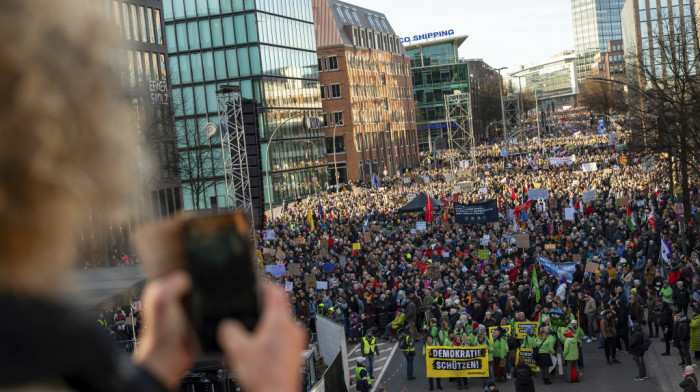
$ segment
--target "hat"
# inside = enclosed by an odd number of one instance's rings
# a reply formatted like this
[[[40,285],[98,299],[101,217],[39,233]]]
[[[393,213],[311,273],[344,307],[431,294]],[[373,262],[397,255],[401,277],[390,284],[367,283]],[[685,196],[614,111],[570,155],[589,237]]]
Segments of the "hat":
[[[473,329],[478,329],[479,325],[477,322],[474,322],[472,326]]]
[[[636,293],[637,293],[637,289],[635,288],[633,288],[629,291]]]
[[[693,364],[693,365],[686,366],[684,369],[684,373],[688,374],[690,373],[694,373],[695,369],[696,369],[697,365]]]
[[[358,363],[363,363],[364,365],[365,361],[365,357],[358,357],[357,360]]]
[[[586,290],[585,293],[585,295],[590,296],[592,295],[592,292],[590,290]]]

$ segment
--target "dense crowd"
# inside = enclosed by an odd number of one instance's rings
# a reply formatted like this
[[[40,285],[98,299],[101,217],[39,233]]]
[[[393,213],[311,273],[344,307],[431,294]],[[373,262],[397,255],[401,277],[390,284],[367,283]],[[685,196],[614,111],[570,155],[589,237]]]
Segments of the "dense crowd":
[[[691,351],[700,352],[700,316],[691,316],[700,298],[700,266],[698,256],[697,209],[692,207],[689,226],[681,227],[663,160],[657,157],[655,171],[642,171],[641,158],[624,152],[624,136],[613,145],[589,126],[566,124],[561,118],[551,121],[550,136],[537,141],[535,129],[510,143],[509,150],[518,156],[501,158],[502,144],[480,146],[468,169],[460,169],[445,159],[402,175],[382,178],[378,189],[371,183],[287,204],[281,216],[268,221],[265,228],[275,232],[275,240],[259,240],[266,264],[285,264],[287,275],[270,278],[293,284],[289,291],[294,317],[314,333],[317,313],[332,318],[344,326],[349,340],[361,342],[365,359],[359,365],[358,382],[371,386],[376,339],[398,337],[411,343],[424,338],[424,345],[489,345],[490,376],[482,381],[485,386],[510,379],[514,374],[519,383],[532,376],[513,360],[516,347],[537,348],[538,363],[546,385],[560,357],[569,367],[567,381],[581,381],[575,376],[584,365],[581,346],[596,341],[603,346],[607,363],[613,366],[619,360],[618,351],[629,352],[638,366],[637,381],[646,378],[643,356],[649,338],[663,337],[668,354],[672,345],[678,348],[684,366],[692,365]],[[499,212],[498,222],[462,225],[455,222],[453,202],[476,203],[496,199]],[[397,210],[421,192],[439,201],[425,230],[416,230],[416,222],[426,221],[425,212],[401,214]],[[536,321],[540,327],[531,329],[525,339],[517,339],[503,328],[489,337],[488,326],[513,325],[517,321]],[[577,263],[574,274],[549,274],[538,261],[542,258],[557,263]],[[528,193],[535,189],[548,191],[548,198],[529,201]],[[575,157],[573,164],[553,165],[549,158]],[[697,180],[691,182],[691,204],[697,207]],[[597,171],[582,172],[583,163],[597,163]],[[583,202],[583,192],[595,190],[595,200]],[[687,255],[682,255],[682,228],[685,232]],[[408,359],[417,353],[410,348],[403,350]],[[466,379],[455,379],[460,389],[468,383]],[[565,208],[574,208],[574,216],[565,217]],[[530,244],[517,243],[526,234]],[[687,377],[694,377],[690,366]]]

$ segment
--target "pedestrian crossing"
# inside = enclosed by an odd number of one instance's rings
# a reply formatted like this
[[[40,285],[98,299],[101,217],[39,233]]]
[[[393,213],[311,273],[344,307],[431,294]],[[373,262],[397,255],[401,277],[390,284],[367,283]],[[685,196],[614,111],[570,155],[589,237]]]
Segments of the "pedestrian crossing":
[[[374,363],[373,376],[377,377],[382,370],[387,364],[393,349],[399,344],[397,342],[377,341],[376,347],[380,355],[374,357]],[[356,366],[358,357],[363,356],[362,352],[361,343],[348,346],[348,367],[351,373],[354,374],[354,370]]]

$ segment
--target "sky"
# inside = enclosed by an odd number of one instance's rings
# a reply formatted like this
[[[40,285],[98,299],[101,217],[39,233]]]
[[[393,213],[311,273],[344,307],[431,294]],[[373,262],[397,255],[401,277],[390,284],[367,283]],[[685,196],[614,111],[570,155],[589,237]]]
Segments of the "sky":
[[[349,3],[385,14],[397,34],[402,37],[417,35],[430,32],[454,29],[456,35],[467,35],[468,39],[461,45],[459,56],[465,58],[481,58],[493,68],[509,67],[503,72],[510,73],[519,70],[520,66],[546,59],[560,52],[574,48],[570,0],[343,0]]]

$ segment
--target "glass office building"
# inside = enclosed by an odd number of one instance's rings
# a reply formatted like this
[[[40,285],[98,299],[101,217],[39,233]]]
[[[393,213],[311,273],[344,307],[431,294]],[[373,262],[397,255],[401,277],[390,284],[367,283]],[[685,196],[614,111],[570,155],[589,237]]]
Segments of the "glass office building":
[[[572,18],[574,32],[575,50],[577,56],[576,65],[579,80],[589,75],[591,71],[591,66],[594,62],[594,57],[597,53],[607,51],[609,41],[622,39],[621,13],[625,0],[571,0]]]
[[[419,151],[427,151],[442,136],[442,143],[447,143],[447,126],[444,100],[443,96],[453,94],[455,89],[467,94],[470,90],[468,63],[459,61],[458,48],[467,39],[466,35],[452,38],[413,44],[405,46],[406,51],[410,59],[413,79],[415,104]]]
[[[219,136],[213,137],[211,146],[202,129],[208,121],[218,124],[217,97],[216,92],[222,84],[240,86],[243,97],[258,101],[261,148],[264,170],[271,169],[271,182],[264,178],[265,190],[264,200],[275,204],[316,193],[327,186],[326,156],[323,129],[306,130],[303,125],[303,116],[320,116],[321,104],[311,0],[164,0],[164,16],[172,82],[176,127],[183,185],[183,202],[185,209],[209,209],[213,197],[221,207],[227,204]],[[271,166],[266,160],[269,145]],[[280,126],[271,142],[269,136]],[[272,195],[267,188],[267,183],[272,184]]]

